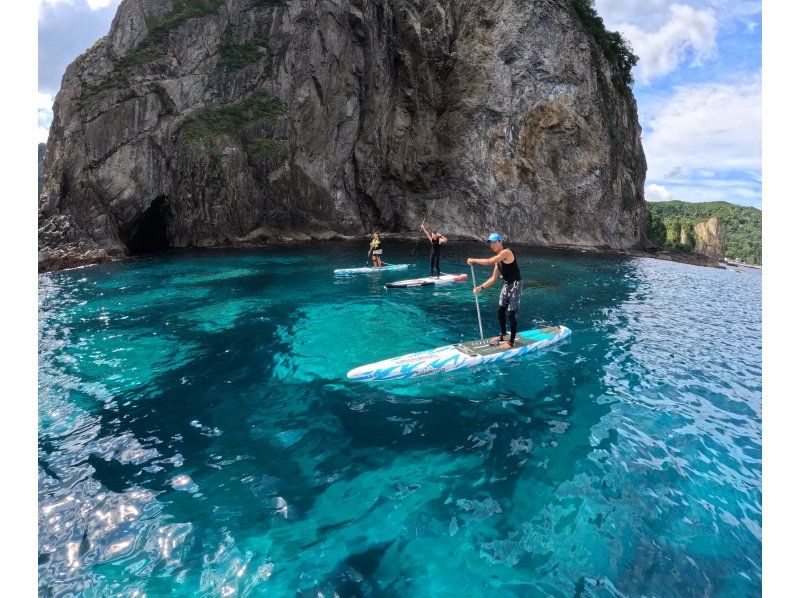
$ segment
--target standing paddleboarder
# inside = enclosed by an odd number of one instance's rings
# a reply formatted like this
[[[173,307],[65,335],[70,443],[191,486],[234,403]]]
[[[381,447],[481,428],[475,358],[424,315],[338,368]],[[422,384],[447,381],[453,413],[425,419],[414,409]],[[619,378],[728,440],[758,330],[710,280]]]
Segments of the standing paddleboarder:
[[[421,228],[431,243],[430,268],[430,276],[434,277],[434,269],[436,272],[436,277],[439,278],[441,273],[440,268],[441,244],[446,243],[448,239],[444,236],[437,232],[430,233],[422,223]]]
[[[372,257],[373,268],[382,268],[382,242],[378,232],[373,232],[373,234],[367,255]]]
[[[503,279],[503,285],[500,293],[498,315],[500,325],[501,335],[490,340],[494,341],[504,341],[506,333],[506,315],[510,321],[510,336],[508,341],[503,343],[502,348],[509,349],[513,347],[515,342],[517,329],[517,312],[519,308],[523,285],[520,269],[513,250],[504,247],[501,234],[493,233],[486,240],[496,255],[490,258],[468,258],[467,263],[487,266],[494,265],[494,269],[491,277],[481,285],[474,287],[473,292],[477,294],[494,283],[500,275]]]

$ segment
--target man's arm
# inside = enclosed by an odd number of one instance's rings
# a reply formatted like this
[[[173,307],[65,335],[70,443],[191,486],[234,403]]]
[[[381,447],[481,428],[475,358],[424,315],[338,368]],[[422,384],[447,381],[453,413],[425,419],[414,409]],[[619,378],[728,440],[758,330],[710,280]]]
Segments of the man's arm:
[[[491,277],[486,281],[477,287],[476,286],[473,290],[474,293],[478,293],[488,287],[492,285],[497,279],[499,275],[499,268],[496,263]]]
[[[430,242],[431,239],[431,236],[427,229],[424,226],[424,224],[421,224],[421,228]]]
[[[500,253],[490,258],[480,259],[482,258],[468,258],[467,263],[471,265],[472,264],[476,264],[486,266],[491,265],[495,265],[502,261],[506,258],[510,256],[510,250],[504,248]]]
[[[441,235],[440,234],[439,241],[441,243],[445,243],[447,242],[447,238],[445,236]]]

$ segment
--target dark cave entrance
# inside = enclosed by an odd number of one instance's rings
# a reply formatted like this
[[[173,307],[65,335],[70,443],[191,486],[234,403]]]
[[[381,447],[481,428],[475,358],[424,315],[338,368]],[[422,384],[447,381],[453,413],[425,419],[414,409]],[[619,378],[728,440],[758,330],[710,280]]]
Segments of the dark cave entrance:
[[[170,248],[167,232],[167,228],[170,212],[166,197],[162,196],[155,199],[151,204],[142,214],[133,226],[129,237],[125,244],[131,254],[164,250]]]

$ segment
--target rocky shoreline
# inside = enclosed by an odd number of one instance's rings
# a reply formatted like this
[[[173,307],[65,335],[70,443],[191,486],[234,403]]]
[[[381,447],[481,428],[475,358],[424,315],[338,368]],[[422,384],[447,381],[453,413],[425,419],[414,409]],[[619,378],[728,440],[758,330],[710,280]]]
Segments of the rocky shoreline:
[[[214,244],[176,249],[220,249],[253,248],[325,241],[367,241],[367,236],[355,235],[346,235],[327,230],[288,233],[284,231],[258,229],[248,235],[224,244]],[[714,268],[725,268],[716,260],[697,253],[679,253],[660,250],[618,250],[613,248],[575,245],[540,245],[515,242],[514,245],[540,250],[553,251],[564,251],[629,257],[652,258]],[[79,247],[57,251],[50,250],[40,251],[38,257],[38,270],[41,274],[111,262],[127,260],[143,254],[125,254],[113,255],[101,249],[85,249]],[[420,237],[407,233],[384,233],[383,239],[414,241]],[[447,235],[454,242],[482,242],[481,236]]]
[[[725,268],[720,264],[719,260],[697,253],[682,253],[659,250],[654,253],[643,251],[630,251],[622,252],[623,255],[627,255],[633,257],[645,257],[689,264],[693,265],[721,269]]]

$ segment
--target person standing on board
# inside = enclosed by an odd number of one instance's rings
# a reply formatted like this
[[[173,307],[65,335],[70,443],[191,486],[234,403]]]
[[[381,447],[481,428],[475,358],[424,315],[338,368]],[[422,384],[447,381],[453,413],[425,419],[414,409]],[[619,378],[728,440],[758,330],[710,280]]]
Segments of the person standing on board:
[[[368,256],[371,256],[373,264],[373,268],[382,268],[382,242],[378,232],[374,232],[370,243],[370,247],[368,251]]]
[[[446,243],[447,242],[447,238],[439,233],[435,232],[430,233],[422,223],[421,228],[429,240],[431,244],[430,269],[430,276],[433,277],[435,268],[437,278],[440,278],[440,266],[441,244]]]
[[[501,235],[497,233],[493,233],[486,239],[496,256],[489,258],[468,258],[467,263],[487,266],[493,265],[494,269],[491,277],[484,283],[474,288],[473,292],[477,294],[495,282],[500,275],[503,279],[503,285],[500,293],[498,315],[501,333],[500,337],[494,337],[490,341],[504,341],[506,333],[506,316],[510,321],[510,336],[507,342],[503,342],[502,349],[509,349],[514,347],[517,329],[517,313],[520,305],[523,283],[520,270],[513,250],[504,247]]]

